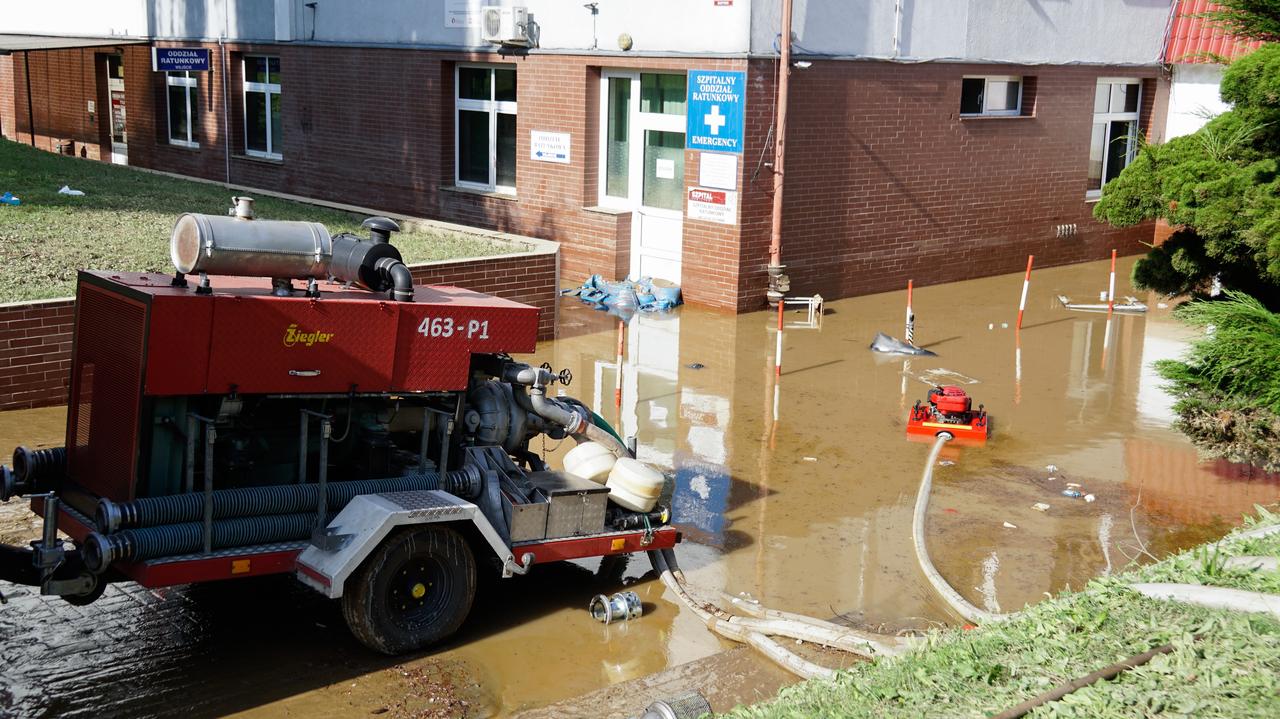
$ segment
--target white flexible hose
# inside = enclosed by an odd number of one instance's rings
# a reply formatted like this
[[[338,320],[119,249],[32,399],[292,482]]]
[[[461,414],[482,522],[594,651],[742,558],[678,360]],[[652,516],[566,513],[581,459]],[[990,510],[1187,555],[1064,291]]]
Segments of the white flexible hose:
[[[1204,607],[1254,613],[1265,613],[1280,618],[1280,595],[1211,586],[1169,583],[1138,583],[1130,585],[1132,589],[1146,596],[1156,599],[1191,604]]]
[[[924,533],[924,526],[930,498],[933,470],[943,446],[954,437],[950,433],[942,432],[938,436],[930,452],[923,471],[914,511],[912,528],[914,545],[920,567],[935,589],[953,610],[967,620],[976,624],[1006,620],[1010,615],[984,611],[963,598],[941,575],[934,566],[928,554]]]
[[[810,662],[796,655],[755,629],[733,620],[744,619],[728,613],[713,604],[698,601],[690,595],[677,575],[680,571],[667,562],[669,557],[674,562],[674,553],[669,550],[649,552],[651,561],[666,586],[713,631],[729,639],[751,645],[779,665],[805,679],[818,678],[831,678],[835,671]]]

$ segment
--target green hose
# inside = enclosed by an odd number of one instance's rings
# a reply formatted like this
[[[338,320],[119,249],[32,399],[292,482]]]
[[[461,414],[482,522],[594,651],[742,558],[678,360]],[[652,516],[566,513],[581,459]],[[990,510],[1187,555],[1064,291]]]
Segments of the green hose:
[[[620,442],[625,447],[626,443],[622,438],[614,429],[610,424],[599,415],[593,411],[591,413],[592,423],[596,426],[606,431]]]

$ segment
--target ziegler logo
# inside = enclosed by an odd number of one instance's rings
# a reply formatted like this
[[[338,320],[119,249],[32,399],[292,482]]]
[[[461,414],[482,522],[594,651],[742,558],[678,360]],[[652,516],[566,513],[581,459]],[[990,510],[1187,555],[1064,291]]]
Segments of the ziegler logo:
[[[283,340],[284,347],[292,347],[300,344],[309,347],[317,343],[329,343],[335,333],[328,333],[315,331],[311,332],[299,331],[297,324],[291,324],[286,329]]]

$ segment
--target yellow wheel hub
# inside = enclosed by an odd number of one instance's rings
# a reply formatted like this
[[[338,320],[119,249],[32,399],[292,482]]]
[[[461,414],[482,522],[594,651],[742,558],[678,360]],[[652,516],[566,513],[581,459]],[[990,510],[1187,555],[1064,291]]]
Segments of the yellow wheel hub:
[[[419,582],[414,584],[411,590],[412,597],[415,599],[421,599],[426,595],[427,588],[423,583]]]

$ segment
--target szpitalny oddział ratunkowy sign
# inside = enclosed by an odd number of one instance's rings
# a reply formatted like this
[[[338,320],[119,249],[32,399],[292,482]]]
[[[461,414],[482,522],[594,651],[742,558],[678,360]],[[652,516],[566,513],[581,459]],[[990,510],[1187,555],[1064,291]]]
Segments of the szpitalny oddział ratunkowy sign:
[[[745,72],[693,70],[688,72],[686,114],[686,149],[736,153],[743,152],[743,131],[745,112]]]

